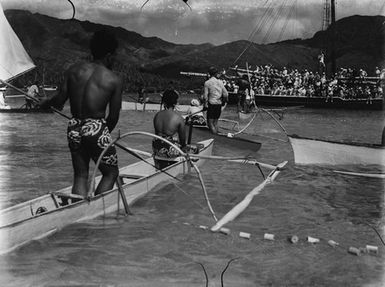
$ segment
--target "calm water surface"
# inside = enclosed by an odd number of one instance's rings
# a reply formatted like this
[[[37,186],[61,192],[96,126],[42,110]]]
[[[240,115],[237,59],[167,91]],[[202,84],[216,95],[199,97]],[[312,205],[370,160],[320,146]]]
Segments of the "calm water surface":
[[[223,286],[384,286],[384,246],[369,224],[383,234],[384,180],[345,176],[334,173],[332,169],[366,172],[382,172],[378,166],[307,167],[294,165],[292,151],[289,142],[274,140],[270,137],[286,140],[285,133],[265,114],[259,116],[246,132],[267,136],[255,138],[264,144],[255,156],[259,161],[275,164],[288,159],[287,168],[281,172],[274,184],[268,186],[253,201],[247,210],[228,226],[232,230],[230,235],[215,234],[199,229],[199,225],[211,226],[214,222],[207,210],[199,182],[195,174],[183,176],[183,183],[171,183],[161,190],[145,197],[132,207],[134,215],[128,217],[112,214],[90,221],[71,225],[50,237],[27,245],[14,252],[0,257],[0,286],[207,286],[201,263],[205,268],[209,278],[209,286],[221,286],[221,274],[229,260],[233,259],[223,276]],[[4,208],[70,185],[72,181],[72,169],[65,136],[66,120],[56,114],[0,114],[0,207]],[[385,116],[383,111],[351,111],[299,109],[287,111],[280,122],[289,133],[338,140],[379,143]],[[257,167],[219,161],[208,161],[201,169],[211,202],[218,216],[222,216],[263,180]],[[123,111],[117,128],[123,133],[135,130],[152,132],[152,112]],[[368,244],[379,246],[379,255],[355,256],[347,253],[348,246],[363,247]],[[132,147],[150,151],[150,138],[135,137],[126,139],[126,144]],[[241,154],[242,150],[216,144],[213,154],[229,156]],[[121,166],[136,161],[119,151]],[[288,244],[287,236],[297,234],[300,239],[298,244]],[[315,246],[306,242],[306,236],[320,238],[321,242]],[[234,111],[231,107],[225,111],[224,117],[235,120]],[[263,240],[263,233],[275,233],[275,241]],[[330,239],[340,243],[340,247],[332,248],[325,243]],[[238,236],[240,231],[252,234],[249,241]]]

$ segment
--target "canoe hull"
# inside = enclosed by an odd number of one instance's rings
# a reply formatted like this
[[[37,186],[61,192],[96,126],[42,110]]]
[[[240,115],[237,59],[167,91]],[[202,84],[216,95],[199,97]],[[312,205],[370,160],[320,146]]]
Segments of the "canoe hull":
[[[0,229],[0,254],[6,253],[35,239],[39,239],[54,233],[67,225],[81,221],[87,220],[119,210],[125,210],[116,185],[114,189],[93,197],[89,200],[82,200],[72,204],[60,206],[62,200],[55,195],[49,194],[14,206],[0,211],[1,224]],[[179,158],[178,162],[164,169],[168,174],[158,170],[151,166],[141,161],[120,169],[120,174],[140,175],[141,178],[124,179],[123,188],[128,204],[131,205],[151,191],[159,190],[169,182],[173,180],[170,176],[176,176],[188,173],[191,169],[189,163],[183,158]],[[202,142],[205,146],[200,153],[202,155],[212,155],[213,140],[207,140]],[[201,166],[205,160],[201,158],[194,163],[198,166]],[[58,191],[62,193],[71,193],[71,187]],[[47,210],[37,215],[38,208]],[[147,158],[149,162],[153,163],[153,158]]]
[[[193,126],[192,137],[194,141],[198,140],[194,137],[196,135],[201,138],[209,136],[213,138],[217,144],[223,144],[227,146],[234,147],[241,149],[246,152],[256,152],[262,147],[262,143],[255,141],[251,135],[243,134],[242,133],[233,137],[229,137],[224,134],[212,134],[209,130],[207,126]]]
[[[334,142],[308,138],[299,137],[294,135],[289,137],[289,140],[293,149],[295,163],[306,165],[310,164],[331,165],[342,165],[346,164],[361,165],[380,165],[385,166],[385,147],[377,145],[371,145],[352,143],[351,144]]]

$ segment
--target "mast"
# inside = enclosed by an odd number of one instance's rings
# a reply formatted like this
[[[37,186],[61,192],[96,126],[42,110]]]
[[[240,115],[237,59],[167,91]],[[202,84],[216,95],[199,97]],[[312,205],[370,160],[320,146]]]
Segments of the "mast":
[[[336,32],[335,17],[336,19],[335,10],[335,0],[331,0],[331,27],[330,25],[331,33],[331,72],[333,77],[336,72],[336,61],[335,44]]]

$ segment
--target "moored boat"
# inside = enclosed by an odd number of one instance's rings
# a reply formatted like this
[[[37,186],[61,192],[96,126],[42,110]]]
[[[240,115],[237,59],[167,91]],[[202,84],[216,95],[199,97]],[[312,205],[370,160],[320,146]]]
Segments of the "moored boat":
[[[373,144],[353,143],[330,141],[311,138],[302,137],[295,135],[288,135],[289,140],[293,149],[295,163],[306,165],[310,164],[331,165],[342,165],[346,164],[361,165],[380,165],[385,166],[385,146]]]
[[[73,223],[94,218],[127,207],[124,202],[131,205],[139,199],[151,191],[158,190],[167,182],[174,180],[176,176],[187,173],[191,170],[191,166],[184,156],[176,158],[174,163],[162,170],[155,169],[153,157],[150,157],[143,160],[127,166],[120,169],[121,186],[117,183],[112,190],[103,193],[86,199],[82,198],[77,195],[71,194],[71,187],[47,194],[32,200],[24,202],[0,211],[0,254],[9,252],[35,239],[39,239],[52,234],[59,230],[65,226]],[[210,139],[199,142],[200,149],[197,155],[208,156],[212,155],[213,139]],[[195,165],[200,166],[205,162],[204,158],[193,159]],[[96,183],[101,179],[95,178]]]
[[[278,107],[299,106],[303,106],[307,108],[323,108],[336,109],[359,110],[383,110],[384,100],[382,97],[370,99],[361,98],[353,99],[349,99],[338,97],[334,97],[331,99],[327,99],[324,97],[311,97],[291,95],[278,95],[258,94],[254,94],[255,101],[258,106]],[[229,102],[232,104],[236,104],[237,100],[237,95],[233,93],[229,93]]]

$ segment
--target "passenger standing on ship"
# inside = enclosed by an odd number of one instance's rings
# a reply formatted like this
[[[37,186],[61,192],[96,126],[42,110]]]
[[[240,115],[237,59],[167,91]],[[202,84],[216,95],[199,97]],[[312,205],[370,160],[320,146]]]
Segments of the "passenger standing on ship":
[[[52,106],[61,110],[68,98],[69,100],[72,116],[69,121],[67,131],[68,146],[70,150],[74,172],[74,179],[72,193],[86,196],[89,171],[89,165],[91,158],[95,163],[103,151],[112,141],[110,134],[118,122],[121,107],[123,84],[122,79],[111,70],[113,64],[118,43],[115,37],[109,31],[96,31],[90,41],[90,48],[94,61],[75,63],[65,73],[60,92],[51,99],[42,102],[41,106],[48,108]],[[111,189],[116,181],[118,174],[118,160],[115,147],[111,146],[105,153],[98,168],[102,174],[102,178],[95,191],[96,195]],[[109,111],[106,117],[108,105]]]
[[[221,80],[217,79],[216,77],[218,73],[215,67],[210,67],[209,72],[210,77],[204,84],[204,91],[203,95],[204,107],[207,108],[207,121],[209,129],[212,133],[217,134],[218,132],[218,120],[220,117],[222,109],[222,106],[226,104],[228,100],[228,93]]]
[[[324,60],[325,56],[323,51],[322,50],[318,56],[319,66],[319,74],[321,75],[326,72],[325,69],[326,71],[326,66]]]

